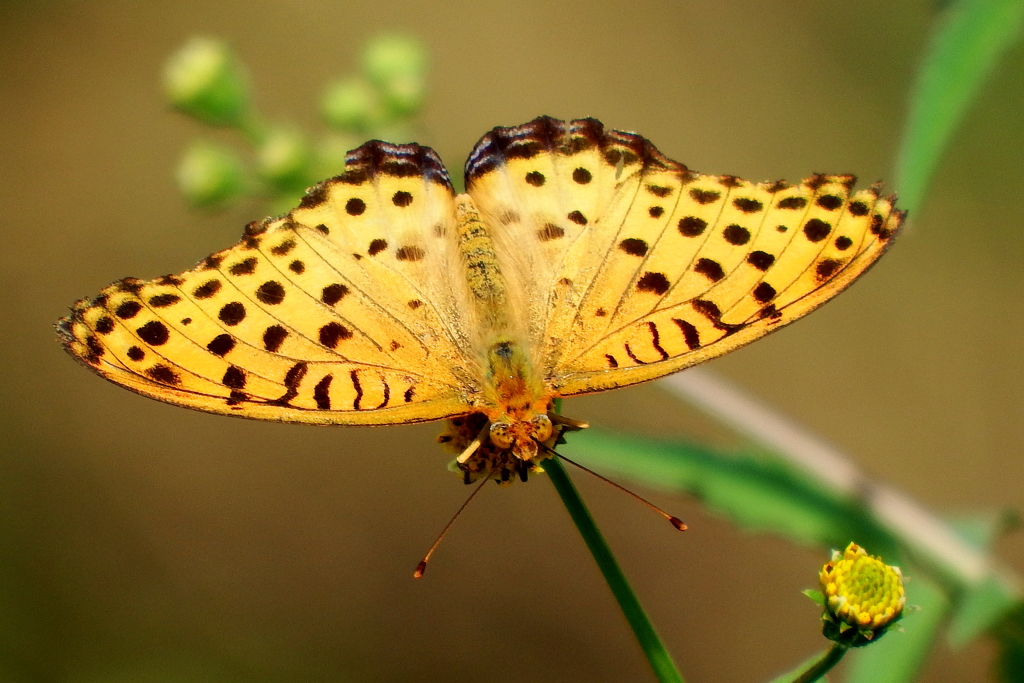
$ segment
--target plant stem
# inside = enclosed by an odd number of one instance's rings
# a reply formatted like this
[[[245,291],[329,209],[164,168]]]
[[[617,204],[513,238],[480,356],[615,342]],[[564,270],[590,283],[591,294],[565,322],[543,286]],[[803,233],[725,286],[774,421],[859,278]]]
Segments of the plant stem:
[[[668,652],[647,616],[604,538],[558,458],[554,457],[544,462],[544,467],[603,575],[660,683],[685,683]]]
[[[833,643],[831,648],[816,662],[796,679],[793,679],[792,683],[812,683],[819,680],[839,662],[847,652],[848,648],[837,643]]]

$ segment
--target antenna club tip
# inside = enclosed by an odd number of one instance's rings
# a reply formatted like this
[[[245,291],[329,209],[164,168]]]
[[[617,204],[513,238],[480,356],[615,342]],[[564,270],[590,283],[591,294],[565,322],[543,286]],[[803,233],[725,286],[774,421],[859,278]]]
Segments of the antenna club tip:
[[[422,578],[425,572],[427,565],[427,561],[423,559],[418,565],[414,573],[414,578],[417,579]]]
[[[688,529],[688,526],[678,518],[673,516],[669,518],[670,523],[679,531],[684,531]]]

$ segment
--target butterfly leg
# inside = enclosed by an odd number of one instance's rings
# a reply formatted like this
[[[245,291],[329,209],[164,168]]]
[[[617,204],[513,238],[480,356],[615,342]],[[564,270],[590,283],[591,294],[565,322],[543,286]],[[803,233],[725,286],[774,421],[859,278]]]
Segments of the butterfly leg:
[[[576,420],[549,411],[548,416],[552,422],[563,427],[563,431],[578,431],[590,427],[588,422]]]
[[[465,464],[469,459],[480,447],[488,437],[490,432],[490,423],[488,420],[474,439],[461,453],[456,460],[459,464]]]

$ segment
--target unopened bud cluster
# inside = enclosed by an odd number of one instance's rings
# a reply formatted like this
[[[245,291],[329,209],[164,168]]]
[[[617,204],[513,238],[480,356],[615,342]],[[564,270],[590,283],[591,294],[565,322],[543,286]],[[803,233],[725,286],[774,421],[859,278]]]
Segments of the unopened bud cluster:
[[[249,193],[268,199],[272,210],[286,210],[298,202],[306,188],[324,178],[344,172],[346,151],[372,137],[398,143],[411,141],[410,123],[423,105],[427,62],[425,48],[415,39],[398,35],[382,35],[370,41],[362,52],[360,73],[340,79],[328,87],[322,101],[321,113],[332,131],[316,143],[295,126],[264,122],[254,109],[245,67],[224,41],[204,36],[191,39],[167,61],[164,76],[165,91],[172,106],[208,125],[237,129],[255,149],[250,159],[245,161],[229,147],[209,142],[194,143],[178,165],[178,185],[192,206],[218,209]]]

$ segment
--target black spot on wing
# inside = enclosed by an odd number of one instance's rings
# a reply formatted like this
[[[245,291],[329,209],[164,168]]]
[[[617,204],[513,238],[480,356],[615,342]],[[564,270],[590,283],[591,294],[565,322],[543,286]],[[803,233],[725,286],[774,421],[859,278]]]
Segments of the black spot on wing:
[[[293,238],[288,238],[276,246],[271,248],[270,251],[273,255],[280,256],[286,255],[296,246],[296,242]]]
[[[148,302],[150,306],[157,308],[161,308],[170,306],[180,301],[180,297],[178,295],[170,293],[164,293],[151,297]]]
[[[193,296],[197,299],[204,299],[212,297],[221,289],[222,285],[221,281],[216,279],[212,279],[197,287],[193,292]]]
[[[329,306],[335,305],[345,296],[349,293],[349,289],[345,285],[338,283],[334,283],[324,287],[321,294],[321,301]]]
[[[258,263],[258,259],[254,257],[250,257],[229,267],[230,275],[239,276],[251,274],[255,271]]]
[[[673,318],[673,322],[679,327],[683,335],[684,341],[690,350],[697,349],[700,345],[699,330],[691,323],[685,320]]]
[[[331,404],[329,392],[329,388],[333,379],[333,375],[327,374],[315,386],[313,396],[319,410],[330,410]]]
[[[108,334],[114,330],[115,326],[113,319],[108,316],[103,316],[97,320],[94,326],[95,331],[100,334]]]
[[[363,214],[366,209],[365,201],[357,197],[352,197],[347,200],[345,207],[347,213],[352,216],[357,216]]]
[[[226,386],[235,389],[241,389],[245,387],[246,381],[246,376],[244,371],[236,366],[232,365],[227,368],[223,376],[222,383]]]
[[[246,316],[246,310],[243,304],[239,302],[231,302],[224,305],[220,310],[218,314],[219,319],[226,325],[231,326],[235,326],[242,322]]]
[[[289,334],[287,329],[279,325],[271,325],[264,332],[262,339],[265,349],[270,352],[277,352]]]
[[[161,321],[150,321],[135,330],[141,339],[152,346],[157,346],[165,344],[169,338],[169,330]]]
[[[100,335],[108,335],[114,332],[114,319],[109,315],[104,315],[97,320],[94,328]]]
[[[751,235],[750,231],[739,225],[733,224],[726,227],[722,234],[726,241],[735,246],[740,246],[749,242]]]
[[[778,202],[777,207],[781,209],[796,210],[804,208],[807,203],[807,199],[803,197],[794,196],[784,198]]]
[[[843,198],[836,195],[822,195],[817,198],[816,203],[819,207],[829,211],[834,211],[838,209],[842,206],[844,201]]]
[[[744,213],[755,213],[761,211],[763,207],[762,203],[756,199],[750,198],[736,197],[738,198],[733,199],[733,206]]]
[[[657,272],[645,272],[637,282],[636,287],[638,291],[653,293],[659,295],[663,295],[668,291],[670,284],[667,278],[663,273]]]
[[[668,359],[669,355],[660,344],[660,333],[657,326],[654,322],[650,321],[647,324],[652,338],[651,341],[652,346],[655,350],[660,355],[662,360]]]
[[[865,216],[869,211],[867,205],[859,201],[854,201],[849,204],[847,208],[848,211],[851,215],[859,217]]]
[[[805,223],[803,231],[808,240],[812,242],[819,242],[827,237],[833,227],[828,223],[816,218],[812,218]]]
[[[703,233],[707,226],[707,222],[700,218],[692,216],[680,218],[678,225],[679,232],[684,236],[689,237],[696,237]]]
[[[766,303],[775,297],[777,293],[776,291],[772,286],[765,282],[760,282],[754,289],[752,293],[754,298],[761,303]]]
[[[258,300],[269,305],[277,305],[282,303],[285,298],[286,292],[283,286],[278,281],[267,281],[260,285],[255,294]]]
[[[624,253],[634,256],[639,256],[641,257],[647,254],[649,247],[645,240],[634,238],[627,238],[620,242],[619,247]]]
[[[423,259],[425,255],[425,253],[423,249],[417,246],[403,246],[398,249],[395,254],[396,258],[401,261],[419,261]]]
[[[125,319],[130,319],[136,316],[142,309],[142,305],[138,302],[134,300],[128,300],[118,306],[114,313],[118,318]]]
[[[172,386],[180,385],[181,381],[177,372],[170,367],[164,364],[157,364],[144,371],[147,376],[156,381]]]
[[[318,336],[321,344],[326,347],[333,349],[337,347],[341,341],[348,339],[352,337],[352,333],[349,329],[337,322],[330,322],[320,328]]]
[[[816,278],[820,283],[832,277],[842,266],[844,262],[834,259],[826,259],[817,264],[816,269]]]
[[[757,250],[750,253],[747,258],[747,263],[748,263],[761,271],[766,271],[775,261],[775,256],[759,250]]]
[[[565,236],[565,230],[559,226],[551,223],[548,223],[542,228],[537,231],[537,236],[540,240],[545,242],[561,238]]]
[[[230,334],[222,333],[216,337],[207,344],[207,349],[212,353],[218,356],[223,357],[235,347],[236,341]]]
[[[693,200],[702,205],[712,203],[718,200],[721,196],[721,192],[710,190],[704,190],[697,188],[692,188],[689,193]]]

